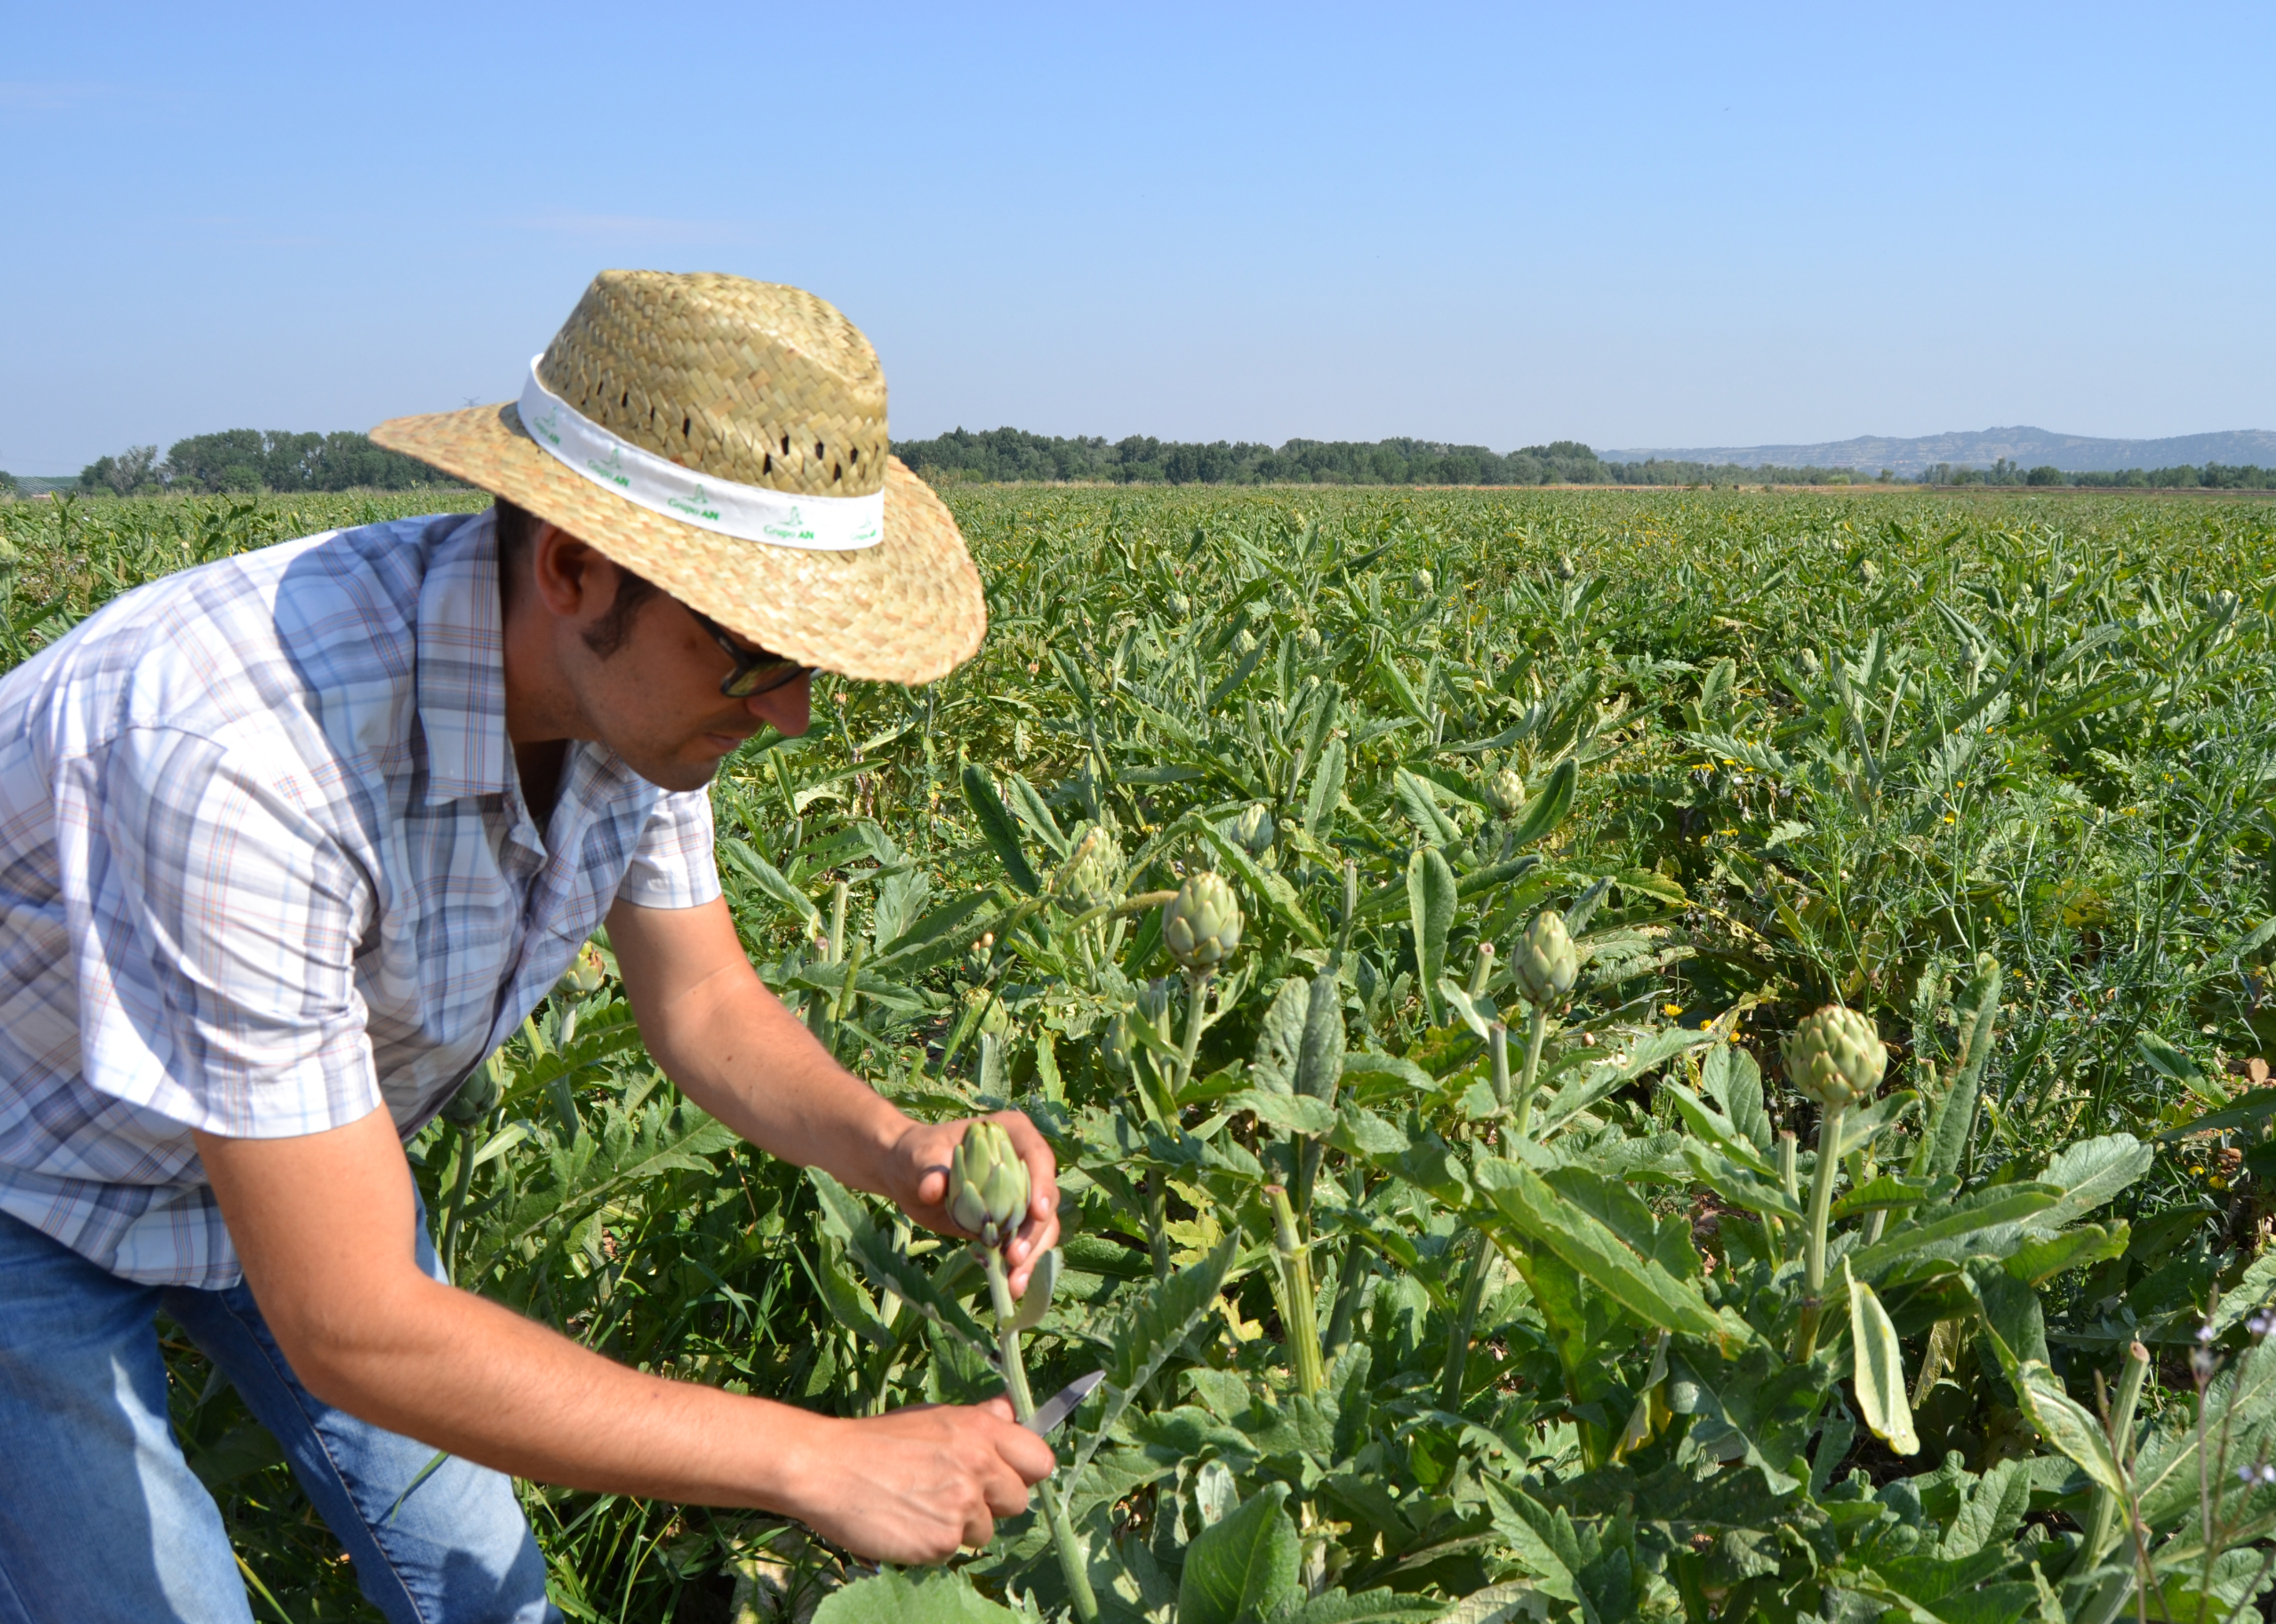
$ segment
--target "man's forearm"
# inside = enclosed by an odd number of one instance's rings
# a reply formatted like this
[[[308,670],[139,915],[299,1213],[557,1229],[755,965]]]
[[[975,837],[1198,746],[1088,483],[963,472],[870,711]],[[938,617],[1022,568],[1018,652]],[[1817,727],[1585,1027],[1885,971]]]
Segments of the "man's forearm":
[[[588,1490],[800,1514],[832,1448],[827,1434],[844,1424],[780,1404],[632,1372],[497,1305],[406,1270],[381,1293],[357,1303],[352,1317],[284,1328],[296,1373],[318,1396],[368,1420],[515,1476]]]
[[[687,1096],[745,1139],[788,1162],[821,1167],[850,1185],[887,1194],[878,1174],[886,1155],[910,1124],[910,1118],[838,1064],[773,994],[753,978],[743,988],[724,988],[716,1000],[700,1002],[656,1024],[664,1029],[649,1040],[658,1063]]]
[[[909,1118],[839,1065],[758,980],[741,953],[724,903],[700,909],[658,911],[621,903],[611,915],[611,933],[644,1039],[662,1069],[691,1099],[746,1140],[789,1162],[821,1167],[852,1186],[891,1195],[881,1176],[886,1155],[911,1124]]]

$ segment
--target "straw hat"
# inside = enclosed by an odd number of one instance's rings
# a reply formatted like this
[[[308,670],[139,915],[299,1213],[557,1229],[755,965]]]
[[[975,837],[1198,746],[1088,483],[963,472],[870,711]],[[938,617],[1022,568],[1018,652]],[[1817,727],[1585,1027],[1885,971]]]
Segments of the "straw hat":
[[[386,421],[371,439],[507,499],[574,535],[764,648],[849,676],[916,684],[942,676],[976,651],[987,628],[982,585],[953,518],[931,489],[888,453],[884,379],[872,346],[832,305],[802,290],[721,275],[602,271],[533,369],[519,402]],[[525,417],[548,434],[541,445]]]

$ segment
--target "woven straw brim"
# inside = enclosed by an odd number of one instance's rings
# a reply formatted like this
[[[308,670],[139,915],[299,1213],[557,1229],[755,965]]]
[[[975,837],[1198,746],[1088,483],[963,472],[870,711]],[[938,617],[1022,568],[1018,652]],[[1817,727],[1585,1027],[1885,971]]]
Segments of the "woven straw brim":
[[[730,628],[773,652],[845,676],[914,684],[937,680],[976,652],[987,630],[983,588],[952,516],[928,486],[894,458],[887,462],[883,541],[868,548],[832,552],[784,548],[719,534],[653,512],[586,480],[540,448],[523,429],[515,406],[508,404],[389,420],[371,431],[372,441],[451,474],[548,520]]]

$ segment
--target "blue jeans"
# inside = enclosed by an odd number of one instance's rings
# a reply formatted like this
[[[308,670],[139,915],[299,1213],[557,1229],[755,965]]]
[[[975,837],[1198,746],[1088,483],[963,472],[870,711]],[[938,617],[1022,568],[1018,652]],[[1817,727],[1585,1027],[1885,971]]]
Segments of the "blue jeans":
[[[298,1382],[244,1284],[220,1291],[153,1287],[117,1278],[21,1222],[0,1212],[0,1624],[252,1623],[246,1593],[216,1504],[186,1462],[167,1419],[167,1378],[153,1322],[162,1309],[210,1356],[282,1446],[301,1485],[350,1556],[364,1594],[392,1624],[558,1621],[544,1596],[545,1565],[506,1476],[452,1457],[421,1480],[437,1451],[329,1407]],[[421,1224],[420,1263],[440,1277]]]

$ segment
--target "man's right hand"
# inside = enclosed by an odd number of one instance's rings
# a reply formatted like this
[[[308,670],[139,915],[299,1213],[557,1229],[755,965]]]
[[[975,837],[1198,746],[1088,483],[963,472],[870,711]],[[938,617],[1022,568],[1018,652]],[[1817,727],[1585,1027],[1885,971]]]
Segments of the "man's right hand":
[[[870,1419],[833,1421],[819,1438],[812,1480],[792,1484],[793,1513],[824,1537],[875,1560],[907,1564],[940,1563],[962,1548],[981,1548],[992,1538],[995,1519],[1016,1516],[1028,1506],[1030,1487],[1051,1474],[1056,1460],[1051,1444],[1014,1422],[1009,1404],[999,1397],[977,1406],[917,1406]]]

